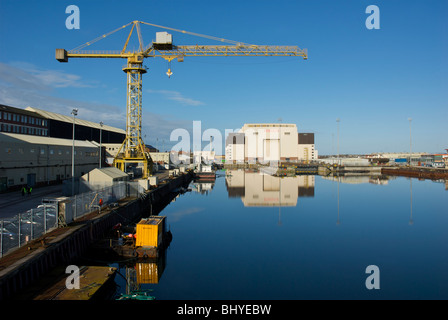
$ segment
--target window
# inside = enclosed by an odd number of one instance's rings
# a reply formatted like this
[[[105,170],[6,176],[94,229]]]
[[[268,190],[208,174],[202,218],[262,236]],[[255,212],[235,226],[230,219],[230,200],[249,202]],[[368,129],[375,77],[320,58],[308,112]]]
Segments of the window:
[[[54,150],[52,149],[50,149],[50,154],[53,155],[54,154]]]
[[[40,154],[43,155],[45,154],[45,149],[41,148],[40,150]]]

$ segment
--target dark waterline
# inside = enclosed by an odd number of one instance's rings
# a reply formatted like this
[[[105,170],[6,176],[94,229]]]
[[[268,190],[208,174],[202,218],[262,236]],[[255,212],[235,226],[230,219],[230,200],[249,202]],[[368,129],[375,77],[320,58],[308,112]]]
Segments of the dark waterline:
[[[134,264],[127,267],[113,263],[124,277],[117,276],[118,294],[125,293],[126,284],[125,277],[135,277],[130,283],[144,290],[150,289],[157,300],[178,300],[193,299],[204,300],[227,299],[291,300],[300,299],[448,299],[448,214],[447,205],[448,193],[444,183],[404,178],[371,179],[362,177],[336,181],[317,176],[275,178],[254,173],[235,172],[226,178],[222,170],[210,191],[195,192],[199,189],[208,189],[210,185],[190,184],[192,191],[181,195],[160,213],[166,217],[174,238],[160,263]],[[377,265],[380,271],[380,289],[368,290],[365,285],[368,275],[365,268],[370,265]]]

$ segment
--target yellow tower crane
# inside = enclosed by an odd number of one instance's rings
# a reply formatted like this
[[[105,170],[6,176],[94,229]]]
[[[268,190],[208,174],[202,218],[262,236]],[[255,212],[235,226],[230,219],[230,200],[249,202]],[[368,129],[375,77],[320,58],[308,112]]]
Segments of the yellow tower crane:
[[[285,46],[253,45],[205,35],[153,24],[141,21],[133,21],[123,26],[69,51],[62,49],[56,49],[56,59],[61,62],[68,62],[68,58],[120,58],[127,59],[127,63],[122,69],[127,75],[126,130],[126,137],[114,159],[114,166],[125,172],[127,164],[143,163],[143,177],[146,178],[152,174],[152,159],[145,150],[145,146],[141,136],[142,130],[142,75],[148,71],[143,65],[144,58],[151,57],[160,57],[168,61],[170,66],[171,61],[175,59],[182,63],[184,57],[197,56],[299,56],[307,60],[307,49],[301,49],[296,46]],[[172,41],[172,35],[165,32],[156,32],[156,41],[144,47],[140,27],[141,23],[155,27],[227,43],[227,45],[174,45]],[[86,47],[132,24],[132,26],[122,50],[110,51],[103,51],[82,50]],[[139,46],[138,50],[131,51],[126,49],[134,29],[137,31]],[[173,75],[169,67],[167,74],[169,76]]]

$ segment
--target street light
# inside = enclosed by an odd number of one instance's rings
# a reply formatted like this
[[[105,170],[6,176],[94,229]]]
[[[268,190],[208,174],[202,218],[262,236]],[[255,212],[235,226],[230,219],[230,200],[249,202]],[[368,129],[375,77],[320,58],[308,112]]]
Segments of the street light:
[[[410,131],[410,147],[409,162],[409,166],[411,166],[411,162],[412,150],[412,141],[411,130],[411,126],[412,118],[408,118]]]
[[[71,113],[73,116],[73,125],[72,144],[72,195],[74,195],[74,157],[75,139],[75,117],[77,116],[78,110],[79,109],[74,108]]]
[[[339,157],[340,157],[339,150],[339,127],[340,119],[338,118],[336,119],[337,125],[337,162],[339,167],[339,160],[340,162]]]
[[[102,131],[103,123],[102,121],[98,124],[100,124],[100,142],[99,159],[99,167],[101,170],[102,166]]]

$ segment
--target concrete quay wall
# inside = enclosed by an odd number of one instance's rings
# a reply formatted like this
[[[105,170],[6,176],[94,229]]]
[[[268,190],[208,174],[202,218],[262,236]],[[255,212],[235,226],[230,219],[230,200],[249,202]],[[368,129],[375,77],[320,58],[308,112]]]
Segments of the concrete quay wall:
[[[143,194],[138,198],[124,200],[120,202],[118,207],[100,211],[96,211],[74,222],[67,227],[57,229],[33,241],[28,245],[21,247],[6,255],[0,259],[0,300],[8,300],[58,265],[69,265],[77,258],[95,241],[101,238],[115,225],[119,223],[127,224],[138,219],[141,215],[150,210],[152,206],[161,205],[173,191],[184,185],[188,185],[192,178],[192,174],[183,174],[166,182],[155,189]]]

